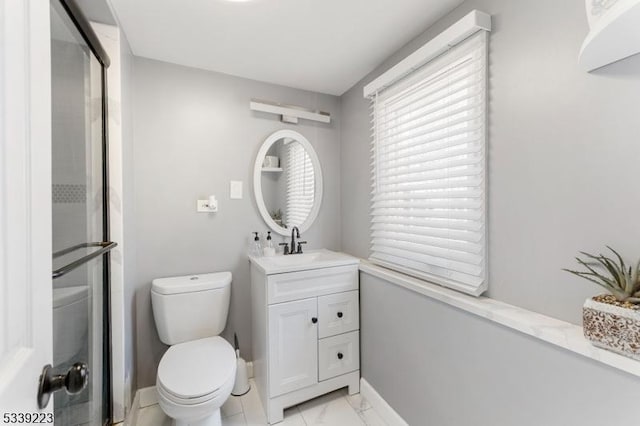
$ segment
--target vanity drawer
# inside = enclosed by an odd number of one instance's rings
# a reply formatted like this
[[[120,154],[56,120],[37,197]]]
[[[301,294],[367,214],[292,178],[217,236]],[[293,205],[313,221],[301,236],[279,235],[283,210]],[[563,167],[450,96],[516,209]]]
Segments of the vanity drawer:
[[[319,352],[318,358],[319,362],[318,370],[318,377],[319,381],[325,380],[354,371],[359,370],[359,330],[354,332],[348,333],[319,340],[318,348]]]
[[[318,313],[319,323],[318,334],[319,338],[323,338],[345,333],[359,329],[359,291],[345,292],[318,297]]]
[[[287,273],[271,275],[267,277],[267,300],[268,304],[272,304],[279,303],[335,293],[349,291],[358,289],[358,265],[344,266]]]

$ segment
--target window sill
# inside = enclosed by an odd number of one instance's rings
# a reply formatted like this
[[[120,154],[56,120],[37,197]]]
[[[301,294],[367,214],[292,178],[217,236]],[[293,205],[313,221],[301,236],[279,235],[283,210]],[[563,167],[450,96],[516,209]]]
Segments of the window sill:
[[[441,302],[541,340],[638,377],[640,377],[640,362],[594,346],[584,337],[582,327],[489,298],[485,297],[473,297],[426,282],[370,263],[362,259],[360,266],[360,271]]]

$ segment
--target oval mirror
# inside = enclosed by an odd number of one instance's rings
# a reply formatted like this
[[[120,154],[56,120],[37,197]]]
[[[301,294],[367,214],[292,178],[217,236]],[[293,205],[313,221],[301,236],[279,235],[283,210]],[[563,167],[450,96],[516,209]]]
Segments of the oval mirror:
[[[271,229],[281,235],[290,235],[292,227],[297,226],[300,232],[307,231],[318,215],[322,198],[322,175],[318,156],[308,140],[300,134],[291,130],[280,130],[269,136],[262,145],[257,155],[254,167],[254,192],[258,208],[262,217]]]

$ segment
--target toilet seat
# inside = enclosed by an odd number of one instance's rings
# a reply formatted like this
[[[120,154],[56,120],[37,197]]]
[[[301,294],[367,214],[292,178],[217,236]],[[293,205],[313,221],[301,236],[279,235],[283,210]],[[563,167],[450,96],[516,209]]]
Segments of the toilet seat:
[[[219,392],[215,392],[212,394],[206,395],[199,397],[186,399],[177,397],[166,390],[162,386],[158,384],[156,387],[158,394],[167,400],[177,405],[186,406],[196,405],[206,403],[216,398]]]
[[[192,405],[201,404],[216,398],[220,393],[226,393],[228,387],[232,386],[235,379],[236,360],[234,351],[230,344],[221,337],[217,336],[186,342],[171,346],[162,358],[158,367],[157,380],[157,390],[165,398],[178,405]]]

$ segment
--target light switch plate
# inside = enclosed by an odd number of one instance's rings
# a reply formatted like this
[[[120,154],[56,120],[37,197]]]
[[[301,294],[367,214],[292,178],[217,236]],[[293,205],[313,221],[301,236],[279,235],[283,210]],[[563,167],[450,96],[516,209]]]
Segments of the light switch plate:
[[[243,182],[241,181],[230,181],[230,198],[233,199],[242,199],[243,197]]]

